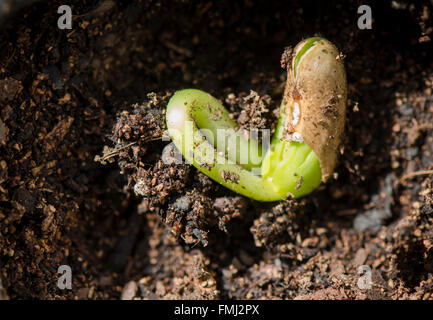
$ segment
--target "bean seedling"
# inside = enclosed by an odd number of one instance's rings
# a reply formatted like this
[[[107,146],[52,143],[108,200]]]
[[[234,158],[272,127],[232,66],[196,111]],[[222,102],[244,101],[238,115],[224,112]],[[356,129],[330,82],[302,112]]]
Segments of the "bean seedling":
[[[167,104],[166,121],[169,134],[174,143],[185,159],[206,175],[233,191],[259,201],[276,201],[284,199],[289,195],[298,198],[310,193],[332,176],[337,161],[338,151],[344,130],[347,89],[346,75],[338,49],[330,42],[322,38],[310,38],[301,42],[294,48],[288,67],[287,80],[278,123],[269,148],[265,149],[259,146],[257,139],[244,135],[238,130],[235,122],[230,118],[229,113],[218,100],[207,93],[196,89],[187,89],[176,92]]]

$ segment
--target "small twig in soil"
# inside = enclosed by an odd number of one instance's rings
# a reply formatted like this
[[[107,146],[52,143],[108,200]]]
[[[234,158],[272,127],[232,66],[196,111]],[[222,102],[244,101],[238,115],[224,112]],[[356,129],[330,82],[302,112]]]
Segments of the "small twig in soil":
[[[101,161],[104,161],[119,154],[119,151],[123,150],[137,144],[137,142],[132,142],[128,144],[119,148],[114,150],[108,154],[103,156],[101,159]]]
[[[126,149],[132,146],[137,144],[137,141],[135,141],[123,146],[118,148],[103,156],[100,160],[100,161],[104,161],[115,156],[119,154],[119,151]],[[149,138],[151,139],[142,140],[143,142],[147,142],[159,140],[161,139],[161,136],[157,136],[159,137]]]
[[[412,178],[416,176],[429,175],[433,174],[433,170],[422,170],[418,171],[410,173],[404,175],[398,180],[398,184],[401,184],[406,180],[410,178]]]

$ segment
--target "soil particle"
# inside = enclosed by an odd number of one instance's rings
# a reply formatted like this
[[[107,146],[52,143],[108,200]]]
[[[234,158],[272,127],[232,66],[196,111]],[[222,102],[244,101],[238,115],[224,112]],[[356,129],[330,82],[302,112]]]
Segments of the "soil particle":
[[[6,142],[8,130],[4,123],[0,119],[0,144],[4,144],[2,143]]]
[[[120,299],[123,300],[131,300],[135,297],[138,287],[137,283],[134,281],[129,281],[124,287],[122,291]]]
[[[237,184],[239,180],[239,175],[235,173],[228,171],[222,171],[221,174],[221,178],[227,182],[228,181],[233,182],[231,183]]]
[[[259,218],[255,220],[253,226],[251,227],[251,231],[254,237],[256,246],[260,247],[264,245],[273,246],[278,243],[284,243],[284,240],[293,239],[296,237],[295,231],[296,225],[294,222],[295,217],[296,205],[292,202],[285,203],[283,202],[272,208],[271,211],[266,211],[262,212]]]
[[[19,91],[23,89],[21,82],[21,81],[8,77],[5,78],[0,80],[0,102],[5,103],[13,100],[15,96]]]
[[[44,137],[45,143],[43,146],[43,151],[48,153],[52,151],[53,149],[57,147],[58,144],[62,142],[65,136],[68,132],[75,118],[71,117],[66,118],[68,119],[63,119],[59,121],[49,133]]]
[[[244,197],[236,196],[234,197],[226,197],[216,198],[213,204],[216,212],[215,213],[218,219],[218,225],[219,229],[228,232],[227,228],[230,224],[230,221],[235,218],[242,219],[246,212],[248,205],[248,201]]]
[[[363,248],[360,248],[356,253],[354,260],[353,258],[353,263],[358,266],[363,265],[366,260],[368,256],[368,255],[367,251]]]

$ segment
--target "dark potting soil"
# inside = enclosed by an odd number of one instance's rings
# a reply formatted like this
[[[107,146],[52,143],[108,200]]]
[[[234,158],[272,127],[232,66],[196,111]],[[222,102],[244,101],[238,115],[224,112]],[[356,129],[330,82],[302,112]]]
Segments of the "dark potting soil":
[[[1,27],[0,48],[0,298],[67,299],[179,299],[261,299],[433,299],[433,37],[432,2],[386,1],[371,6],[374,20],[371,31],[357,28],[359,1],[216,1],[102,1],[72,1],[73,29],[64,31],[57,28],[59,1],[37,2],[14,13]],[[234,194],[186,164],[165,164],[160,157],[168,142],[160,139],[164,132],[164,108],[173,91],[193,87],[208,91],[224,103],[241,127],[270,128],[276,120],[286,75],[279,62],[286,47],[315,34],[333,41],[343,53],[349,84],[346,133],[336,177],[306,198],[265,204]],[[57,267],[67,264],[73,269],[72,290],[59,290]],[[358,285],[360,265],[371,269],[372,288],[367,290]]]

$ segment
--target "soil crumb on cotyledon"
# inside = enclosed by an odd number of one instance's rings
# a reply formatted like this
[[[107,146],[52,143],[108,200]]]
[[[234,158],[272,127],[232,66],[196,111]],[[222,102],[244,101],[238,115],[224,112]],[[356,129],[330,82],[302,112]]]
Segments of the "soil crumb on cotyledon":
[[[233,182],[231,183],[237,184],[239,181],[239,175],[235,173],[228,171],[222,171],[221,173],[221,177],[224,181],[229,182]]]

